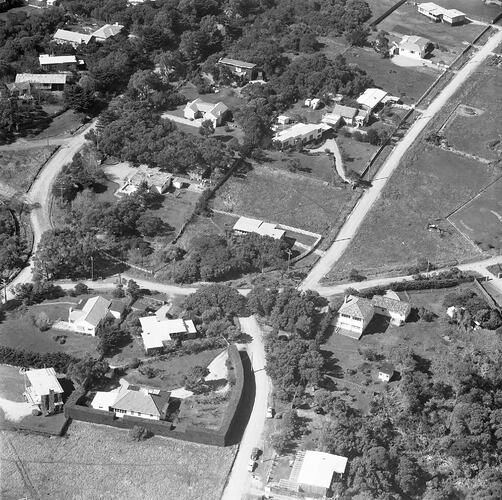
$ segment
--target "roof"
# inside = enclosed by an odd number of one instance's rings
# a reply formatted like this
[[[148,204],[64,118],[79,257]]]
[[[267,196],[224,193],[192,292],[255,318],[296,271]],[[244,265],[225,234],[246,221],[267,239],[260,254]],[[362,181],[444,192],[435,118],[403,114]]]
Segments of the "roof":
[[[265,236],[271,237],[275,239],[281,239],[284,235],[286,231],[279,229],[277,229],[277,225],[272,223],[262,222],[261,224],[255,232],[260,235]]]
[[[47,54],[43,54],[39,56],[39,61],[40,65],[62,64],[75,63],[79,62],[75,55],[52,56]]]
[[[279,141],[286,141],[292,138],[308,135],[308,134],[322,130],[328,130],[332,129],[328,125],[323,123],[317,124],[311,124],[297,123],[290,127],[279,132],[274,136],[274,140]]]
[[[27,73],[21,73],[16,75],[15,83],[20,83],[27,82],[32,83],[55,84],[65,84],[67,79],[68,74],[60,73],[34,74]]]
[[[260,220],[244,217],[240,217],[233,227],[233,230],[237,231],[246,232],[257,232],[259,227],[263,222]]]
[[[391,375],[395,372],[395,368],[393,364],[386,362],[388,363],[384,363],[380,364],[378,369],[379,371],[380,372]]]
[[[196,111],[200,111],[204,113],[212,113],[216,117],[220,116],[224,113],[228,111],[229,109],[223,102],[213,103],[206,102],[199,98],[198,98],[186,104],[185,108],[193,109],[191,110]]]
[[[169,402],[170,392],[160,391],[156,394],[150,393],[145,389],[129,386],[126,393],[113,404],[113,408],[133,412],[138,412],[144,414],[160,416],[164,408]]]
[[[345,303],[342,305],[338,311],[338,313],[365,319],[369,319],[373,316],[374,312],[372,302],[368,299],[351,295],[349,295],[346,299]]]
[[[463,12],[456,9],[447,9],[444,14],[450,17],[454,17],[465,16],[467,15]]]
[[[399,45],[400,48],[416,48],[418,47],[421,51],[425,50],[426,46],[432,42],[426,38],[414,35],[404,35]]]
[[[116,35],[124,28],[124,26],[117,24],[107,24],[92,33],[92,36],[102,39],[107,39]]]
[[[195,327],[192,321],[185,321],[181,318],[177,319],[160,319],[155,315],[139,318],[142,329],[141,334],[145,349],[150,349],[163,347],[164,342],[172,340],[172,334],[178,334],[195,333],[196,331]]]
[[[396,300],[387,296],[374,295],[371,302],[374,306],[378,307],[403,315],[407,315],[409,312],[411,307],[409,303],[404,301]]]
[[[138,167],[136,171],[128,180],[132,185],[139,186],[142,182],[146,181],[149,186],[164,186],[173,177],[170,173],[161,171],[161,170],[155,167],[149,167],[143,164]]]
[[[171,304],[164,304],[156,311],[155,315],[159,321],[167,318],[167,314],[168,314],[171,308]]]
[[[382,89],[374,88],[368,88],[364,92],[357,100],[358,103],[364,106],[366,106],[372,110],[386,97],[388,93]]]
[[[97,391],[96,394],[91,403],[91,407],[97,409],[105,409],[108,411],[109,407],[113,406],[117,398],[119,391],[117,390],[107,392]]]
[[[116,299],[113,299],[111,302],[109,309],[112,311],[118,312],[120,313],[124,312],[126,306],[125,303],[120,300]]]
[[[357,108],[354,108],[337,104],[336,104],[332,112],[332,114],[338,115],[345,118],[351,118],[351,119],[355,117],[359,111]]]
[[[58,29],[53,36],[53,39],[57,39],[66,41],[74,43],[82,43],[86,44],[89,43],[93,36],[92,35],[80,33],[62,29]]]
[[[111,303],[112,302],[100,296],[96,296],[89,299],[85,303],[82,308],[82,313],[80,317],[77,321],[85,321],[94,326],[98,326],[101,321],[105,318],[108,313]]]
[[[426,11],[435,16],[439,16],[444,15],[451,17],[465,16],[465,13],[460,11],[456,9],[447,9],[440,6],[432,2],[425,2],[427,3],[422,3],[418,5],[419,8]]]
[[[323,452],[309,450],[305,452],[301,466],[297,478],[297,483],[320,487],[328,489],[331,485],[334,473],[343,474],[345,471],[348,459],[344,457]]]
[[[26,371],[25,373],[31,385],[32,391],[39,395],[48,395],[51,389],[57,394],[61,394],[64,392],[57,378],[54,368],[50,367],[50,368],[35,369]]]
[[[220,58],[218,63],[234,66],[248,69],[252,69],[256,67],[256,64],[242,61],[224,57],[226,58]]]

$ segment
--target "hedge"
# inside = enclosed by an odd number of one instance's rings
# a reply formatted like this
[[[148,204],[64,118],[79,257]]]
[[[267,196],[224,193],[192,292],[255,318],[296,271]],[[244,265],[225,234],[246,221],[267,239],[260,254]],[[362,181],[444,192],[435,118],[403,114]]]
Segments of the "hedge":
[[[78,361],[78,359],[64,352],[46,353],[41,353],[24,350],[20,350],[13,348],[4,346],[0,346],[0,363],[28,368],[36,368],[53,367],[57,372],[62,373],[66,372],[70,364]]]

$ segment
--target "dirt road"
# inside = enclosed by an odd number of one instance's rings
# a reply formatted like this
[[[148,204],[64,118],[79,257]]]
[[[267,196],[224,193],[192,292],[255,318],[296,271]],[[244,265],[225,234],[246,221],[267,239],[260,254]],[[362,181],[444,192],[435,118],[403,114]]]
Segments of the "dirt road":
[[[429,123],[467,79],[496,48],[502,41],[502,30],[498,30],[455,76],[452,80],[414,123],[404,137],[394,149],[375,176],[372,187],[367,190],[358,202],[340,230],[335,241],[326,253],[313,268],[299,287],[304,290],[310,289],[315,290],[321,290],[320,282],[340,258],[349,245],[351,240],[356,234],[364,219],[376,201],[380,196],[388,180],[399,165],[404,155],[417,139],[419,135]]]
[[[262,338],[262,333],[254,316],[246,318],[239,318],[242,330],[253,338],[252,342],[246,346],[252,365],[255,377],[256,389],[254,404],[249,420],[240,444],[239,449],[226,486],[222,496],[222,500],[241,500],[242,496],[250,490],[250,477],[251,473],[247,471],[247,467],[253,447],[260,447],[261,438],[264,428],[269,393],[271,386],[271,382],[265,371],[265,353]]]

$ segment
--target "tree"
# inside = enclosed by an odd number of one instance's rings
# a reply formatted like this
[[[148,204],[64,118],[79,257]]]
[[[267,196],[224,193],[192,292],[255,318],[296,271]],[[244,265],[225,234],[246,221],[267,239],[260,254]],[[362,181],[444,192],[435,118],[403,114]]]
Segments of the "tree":
[[[97,335],[99,339],[97,350],[101,356],[105,356],[113,354],[116,350],[128,340],[128,335],[123,332],[115,322],[113,319],[109,319],[102,324],[99,329]]]
[[[139,217],[136,223],[136,227],[139,232],[143,235],[149,237],[153,237],[161,235],[166,229],[172,230],[174,228],[171,228],[167,225],[164,222],[160,217],[145,213]]]
[[[390,47],[389,39],[388,37],[388,33],[382,30],[380,30],[375,40],[374,45],[375,51],[381,54],[382,57],[385,58],[389,57]]]
[[[227,285],[213,284],[200,287],[197,291],[186,298],[184,305],[188,313],[192,313],[197,316],[201,316],[205,310],[214,307],[220,308],[224,314],[230,317],[246,315],[246,299],[236,289]]]
[[[51,322],[48,316],[45,312],[42,311],[36,316],[35,321],[35,325],[41,332],[49,330],[51,326]]]
[[[99,361],[87,355],[87,356],[80,360],[70,364],[67,371],[67,375],[72,381],[76,387],[85,390],[99,383],[103,378],[109,368],[108,364],[103,361]]]
[[[197,394],[205,392],[209,389],[205,382],[204,378],[210,373],[207,367],[199,366],[193,366],[184,377],[184,388]]]
[[[133,441],[143,441],[153,436],[153,434],[150,430],[145,428],[145,427],[137,425],[134,425],[129,431],[129,438]]]
[[[78,112],[87,112],[91,110],[96,104],[96,99],[93,91],[84,89],[78,85],[70,85],[65,87],[64,93],[63,95],[66,106]]]
[[[84,283],[80,283],[80,282],[76,284],[74,288],[75,295],[81,295],[89,293],[89,287]]]
[[[141,292],[141,288],[140,287],[135,281],[131,279],[128,283],[127,288],[127,293],[134,301],[139,296]]]
[[[203,121],[199,129],[199,134],[205,137],[207,137],[214,134],[215,130],[214,126],[211,120],[208,119]]]

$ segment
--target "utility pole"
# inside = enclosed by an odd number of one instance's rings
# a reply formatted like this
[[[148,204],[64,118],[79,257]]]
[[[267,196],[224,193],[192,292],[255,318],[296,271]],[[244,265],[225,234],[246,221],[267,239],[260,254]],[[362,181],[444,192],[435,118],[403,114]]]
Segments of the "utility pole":
[[[93,256],[90,257],[91,263],[91,281],[95,280],[94,279],[93,270],[94,272],[94,260]]]
[[[2,278],[2,283],[4,290],[4,303],[8,302],[7,301],[7,280],[6,278]]]

